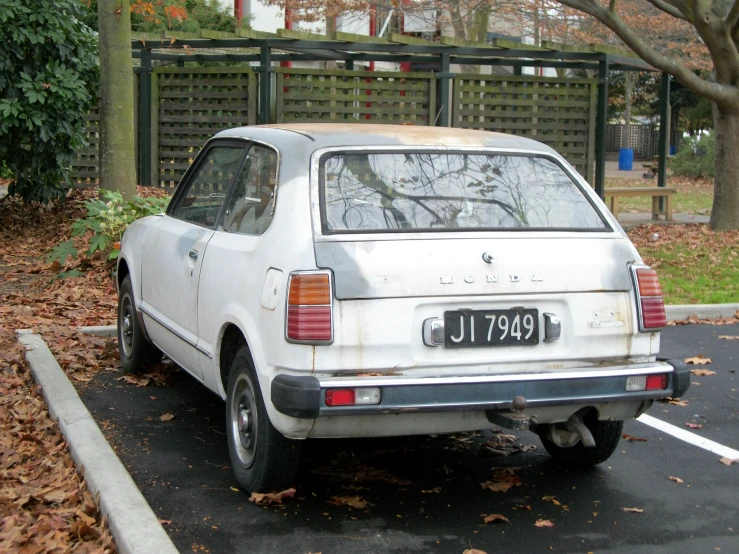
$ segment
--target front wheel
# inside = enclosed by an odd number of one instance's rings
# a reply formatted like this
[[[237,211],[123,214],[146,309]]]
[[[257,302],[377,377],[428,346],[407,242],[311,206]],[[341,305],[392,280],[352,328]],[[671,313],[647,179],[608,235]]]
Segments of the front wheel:
[[[162,355],[160,351],[148,341],[138,321],[130,277],[126,276],[120,285],[118,307],[117,330],[122,371],[126,373],[139,371],[146,365],[155,364],[161,361]]]
[[[595,447],[586,447],[581,440],[572,446],[564,447],[559,446],[547,438],[543,432],[539,434],[543,446],[557,464],[564,466],[576,468],[587,468],[605,461],[614,453],[622,434],[624,421],[601,421],[597,419],[597,414],[596,410],[591,410],[581,419],[592,435],[595,443]]]
[[[226,421],[229,452],[235,477],[239,485],[248,492],[259,492],[278,489],[283,490],[291,485],[297,471],[300,457],[301,442],[285,438],[270,422],[248,349],[244,347],[237,354],[232,364],[229,377],[226,407]]]

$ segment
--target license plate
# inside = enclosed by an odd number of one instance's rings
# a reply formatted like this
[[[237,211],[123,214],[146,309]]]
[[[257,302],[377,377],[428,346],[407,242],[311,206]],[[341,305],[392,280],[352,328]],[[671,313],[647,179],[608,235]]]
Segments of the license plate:
[[[445,329],[445,346],[451,348],[482,346],[534,345],[539,343],[539,331],[538,310],[534,309],[513,308],[506,310],[472,310],[448,311],[444,313]]]

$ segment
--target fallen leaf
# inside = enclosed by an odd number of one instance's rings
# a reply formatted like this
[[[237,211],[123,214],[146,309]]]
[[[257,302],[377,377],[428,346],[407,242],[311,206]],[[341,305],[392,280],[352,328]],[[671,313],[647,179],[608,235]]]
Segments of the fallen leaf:
[[[333,496],[327,503],[339,506],[349,506],[358,509],[364,509],[370,506],[375,505],[371,503],[359,496]]]
[[[624,433],[623,432],[622,437],[622,438],[628,441],[637,442],[647,442],[647,439],[639,437],[632,436],[628,434]]]
[[[160,421],[165,422],[171,421],[171,420],[175,418],[175,415],[171,413],[166,413],[160,416]]]
[[[432,489],[425,489],[421,491],[422,493],[427,494],[433,493],[438,494],[442,491],[442,487],[436,487]]]
[[[643,513],[644,511],[643,509],[635,507],[631,507],[629,508],[623,508],[623,511],[627,512],[638,513]]]
[[[550,520],[548,520],[538,519],[535,523],[536,528],[537,527],[554,527],[554,523]]]
[[[686,364],[702,365],[712,363],[712,360],[703,356],[702,354],[698,354],[697,356],[690,358],[683,359]]]
[[[714,375],[717,373],[714,371],[703,369],[691,369],[690,372],[691,373],[698,376],[709,376]]]
[[[509,519],[504,516],[500,514],[484,514],[482,515],[484,523],[506,523],[510,524]]]
[[[702,424],[698,424],[686,422],[685,425],[689,428],[694,429],[698,429],[702,428]]]
[[[488,489],[494,492],[507,492],[511,488],[518,485],[508,482],[501,482],[487,481],[480,484],[483,489]]]
[[[731,459],[727,457],[721,457],[719,461],[723,464],[729,466],[735,463],[739,463],[739,459]]]
[[[672,476],[669,476],[669,480],[673,481],[679,484],[682,484],[684,481],[680,478]]]
[[[735,336],[723,335],[722,336],[718,336],[719,339],[732,340],[739,340],[739,336]]]
[[[173,522],[171,520],[159,519],[159,523],[162,525],[169,525]]]
[[[688,406],[688,401],[686,400],[680,400],[672,398],[667,398],[666,400],[668,404],[684,407]]]
[[[258,504],[273,504],[271,503],[282,504],[283,498],[292,498],[297,491],[293,487],[278,493],[252,493],[248,501]]]
[[[486,552],[481,550],[477,549],[470,548],[463,551],[463,554],[487,554]]]

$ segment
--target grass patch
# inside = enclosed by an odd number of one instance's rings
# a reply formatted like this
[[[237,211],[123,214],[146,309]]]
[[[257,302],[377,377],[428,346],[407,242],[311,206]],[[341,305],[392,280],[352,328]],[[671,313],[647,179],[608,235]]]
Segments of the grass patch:
[[[667,182],[667,187],[676,188],[678,192],[673,198],[673,211],[681,213],[701,214],[710,215],[713,198],[713,182],[705,179],[694,179],[669,176]],[[619,213],[630,213],[651,212],[651,197],[619,197]],[[637,179],[613,177],[606,177],[605,182],[605,188],[627,188],[652,186],[656,187],[656,180]]]
[[[739,302],[739,231],[714,232],[707,225],[691,224],[689,225],[649,225],[639,226],[629,231],[629,235],[645,261],[658,272],[666,304],[711,304]]]

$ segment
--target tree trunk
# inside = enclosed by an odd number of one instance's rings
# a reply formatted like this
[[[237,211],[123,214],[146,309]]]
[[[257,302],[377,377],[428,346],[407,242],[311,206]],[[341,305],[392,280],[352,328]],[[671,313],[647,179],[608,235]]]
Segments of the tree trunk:
[[[716,104],[712,102],[714,122],[715,144],[715,169],[713,206],[710,221],[711,227],[715,230],[739,229],[739,111],[719,108]]]
[[[100,188],[120,191],[125,198],[132,198],[136,193],[136,176],[133,81],[129,0],[98,0],[98,19],[101,95],[99,105],[100,119],[99,166]]]

